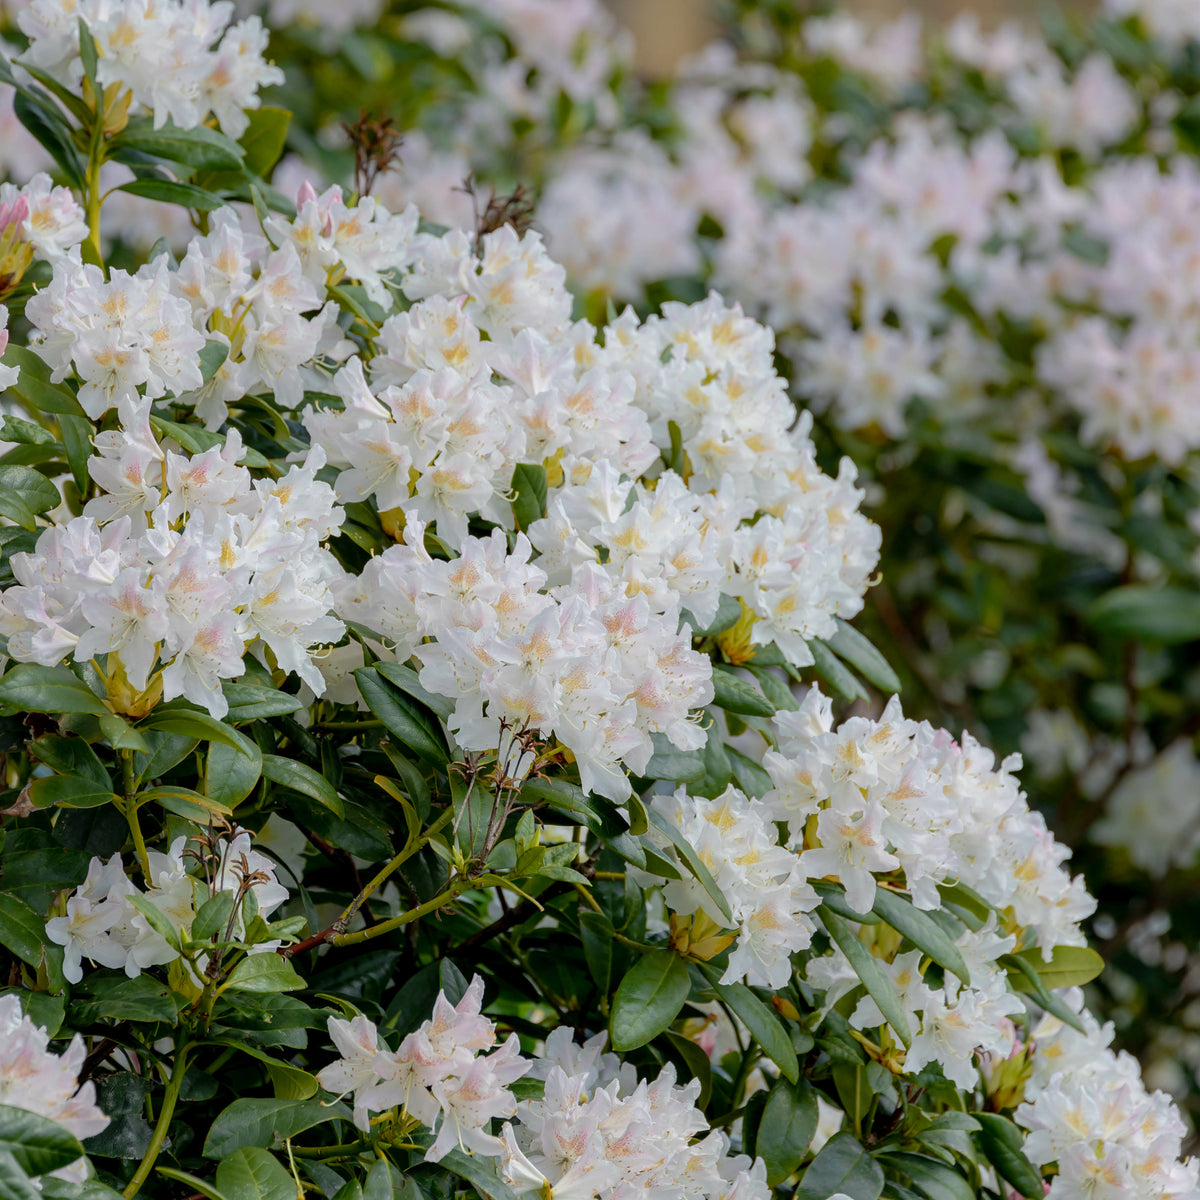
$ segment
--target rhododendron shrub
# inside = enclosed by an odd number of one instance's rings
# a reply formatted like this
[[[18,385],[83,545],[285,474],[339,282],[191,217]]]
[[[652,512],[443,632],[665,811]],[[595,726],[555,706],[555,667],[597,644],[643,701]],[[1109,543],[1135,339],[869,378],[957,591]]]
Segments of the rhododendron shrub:
[[[776,330],[777,362],[827,471],[851,456],[882,536],[881,576],[855,626],[887,651],[910,712],[1024,758],[1031,801],[1076,859],[1099,903],[1095,929],[1112,964],[1091,997],[1156,1079],[1200,1117],[1196,988],[1200,927],[1188,902],[1200,860],[1194,650],[1200,627],[1197,575],[1196,276],[1197,6],[1177,0],[1105,0],[1083,16],[987,28],[971,15],[924,29],[915,17],[867,26],[832,4],[725,4],[723,38],[648,87],[618,68],[628,48],[597,4],[465,3],[405,13],[393,27],[365,18],[357,33],[375,54],[374,89],[421,61],[420,82],[372,110],[410,129],[398,163],[378,177],[375,194],[415,200],[439,222],[471,224],[507,203],[541,232],[586,315],[600,326],[631,303],[645,316],[665,302],[698,302],[712,289]],[[321,154],[303,165],[331,181],[351,178],[356,110],[346,61],[311,78],[324,99],[308,120],[321,130]],[[880,706],[860,680],[824,675],[840,697]],[[613,70],[581,72],[574,90],[563,83],[571,56],[604,62]],[[301,75],[310,71],[290,36],[278,43]]]
[[[17,13],[22,42],[6,65],[14,116],[50,159],[0,191],[0,439],[0,729],[5,769],[0,856],[0,1195],[98,1200],[114,1194],[242,1200],[296,1196],[445,1198],[771,1197],[1194,1196],[1200,1184],[1180,1114],[1086,1007],[1081,989],[1103,969],[1082,925],[1097,907],[1065,846],[1021,790],[1018,760],[904,712],[888,657],[858,628],[884,552],[851,456],[829,456],[810,415],[795,413],[774,333],[716,290],[637,309],[580,302],[518,202],[490,201],[461,227],[373,194],[391,147],[386,126],[358,125],[355,184],[282,186],[288,113],[258,95],[278,78],[254,15],[235,25],[231,5],[92,6],[36,0]],[[515,52],[537,63],[513,91],[532,103],[610,82],[618,60],[589,43],[590,5],[497,5]],[[162,239],[131,230],[125,196],[145,202]],[[773,109],[748,108],[746,128],[770,128]],[[272,19],[298,21],[314,10],[272,4]],[[115,164],[135,180],[104,183]]]

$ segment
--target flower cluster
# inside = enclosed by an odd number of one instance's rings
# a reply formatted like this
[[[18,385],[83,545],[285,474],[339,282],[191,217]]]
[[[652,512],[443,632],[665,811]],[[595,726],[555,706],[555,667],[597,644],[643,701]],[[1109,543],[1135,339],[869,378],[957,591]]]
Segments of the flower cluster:
[[[1085,1030],[1081,1032],[1048,1015],[1031,1031],[1031,1075],[1025,1086],[1026,1101],[1017,1109],[1016,1120],[1030,1131],[1023,1147],[1028,1158],[1038,1165],[1056,1161],[1057,1172],[1046,1193],[1053,1200],[1062,1200],[1082,1194],[1170,1198],[1194,1195],[1200,1184],[1200,1164],[1195,1160],[1181,1161],[1180,1152],[1187,1130],[1169,1097],[1162,1092],[1150,1093],[1143,1084],[1137,1062],[1129,1054],[1109,1049],[1113,1036],[1112,1024],[1102,1026],[1083,1007],[1080,993],[1069,996]]]
[[[79,663],[107,654],[106,673],[114,689],[133,688],[129,703],[158,686],[166,699],[183,696],[220,717],[229,708],[219,681],[242,675],[246,649],[300,676],[319,693],[325,680],[310,658],[314,646],[339,640],[344,625],[329,614],[336,563],[320,543],[339,523],[332,491],[314,478],[322,462],[319,450],[277,480],[254,480],[237,462],[244,449],[235,431],[224,445],[191,456],[163,448],[153,434],[148,401],[121,401],[124,428],[98,435],[89,470],[102,492],[87,504],[83,515],[43,531],[33,552],[14,556],[12,564],[18,583],[0,597],[0,612],[12,657],[52,665],[71,655]]]
[[[70,89],[79,88],[84,72],[79,29],[82,20],[95,44],[97,81],[101,87],[131,93],[132,102],[152,113],[156,129],[170,120],[182,128],[194,128],[212,113],[226,133],[238,138],[249,124],[245,110],[259,107],[258,89],[283,82],[283,74],[264,59],[268,33],[257,16],[230,25],[234,5],[226,2],[158,0],[153,3],[115,3],[111,0],[32,0],[17,16],[19,26],[31,43],[23,59]]]
[[[817,924],[807,915],[820,901],[794,851],[778,843],[777,813],[763,801],[749,798],[732,786],[713,801],[691,796],[681,786],[673,796],[654,798],[654,808],[678,830],[710,874],[728,905],[738,934],[722,982],[744,982],[772,988],[784,987],[792,976],[791,956],[809,945]],[[691,875],[665,885],[662,892],[669,911],[681,915],[702,914],[717,930],[728,923],[705,888]],[[644,887],[659,882],[646,873],[637,874]],[[691,940],[702,943],[693,926]]]
[[[96,1103],[96,1085],[90,1081],[80,1084],[78,1077],[87,1052],[82,1037],[77,1033],[61,1056],[50,1052],[47,1030],[22,1013],[20,998],[14,994],[0,995],[0,1105],[15,1107],[51,1119],[81,1139],[100,1133],[109,1125],[109,1118]],[[57,1177],[81,1183],[86,1175],[86,1162],[81,1160],[52,1173]]]
[[[539,1059],[522,1058],[515,1033],[490,1055],[496,1040],[494,1023],[480,1015],[484,981],[477,975],[456,1006],[439,992],[432,1018],[405,1037],[395,1052],[381,1046],[377,1027],[365,1017],[329,1019],[329,1032],[341,1056],[317,1075],[321,1085],[340,1094],[353,1091],[356,1125],[367,1130],[369,1113],[394,1109],[437,1133],[424,1158],[435,1163],[456,1146],[500,1160],[501,1171],[516,1194],[617,1197],[648,1189],[674,1191],[686,1186],[689,1196],[766,1200],[762,1164],[728,1154],[729,1139],[717,1130],[694,1142],[709,1126],[695,1105],[700,1082],[677,1086],[674,1067],[668,1064],[653,1082],[639,1081],[632,1067],[603,1052],[606,1037],[603,1033],[578,1046],[564,1025],[549,1035]],[[542,1097],[518,1102],[507,1086],[526,1074],[544,1082]],[[499,1137],[487,1131],[489,1121],[507,1117]]]
[[[211,854],[186,852],[187,837],[176,838],[167,852],[147,851],[147,889],[141,892],[127,876],[119,854],[106,861],[92,857],[85,881],[68,896],[65,915],[51,918],[46,924],[47,937],[65,949],[63,971],[68,982],[79,983],[83,977],[82,960],[123,971],[132,979],[148,968],[170,964],[179,958],[179,952],[129,898],[141,895],[166,919],[177,934],[187,936],[197,911],[206,901],[222,893],[233,893],[239,902],[246,893],[253,893],[259,915],[266,918],[288,898],[287,889],[276,879],[273,861],[251,847],[251,835],[243,830],[215,842]],[[187,857],[199,858],[206,869],[203,881],[188,873]],[[239,936],[245,931],[239,911],[231,916],[231,927]]]
[[[330,1017],[328,1030],[342,1057],[317,1074],[322,1086],[338,1094],[354,1092],[354,1120],[359,1129],[369,1130],[368,1114],[398,1107],[425,1127],[438,1129],[436,1140],[425,1152],[426,1161],[436,1162],[457,1146],[481,1155],[496,1156],[504,1152],[502,1142],[486,1130],[493,1118],[514,1116],[518,1104],[507,1086],[528,1073],[531,1064],[521,1057],[518,1036],[514,1033],[492,1054],[480,1054],[496,1045],[495,1024],[481,1014],[484,982],[478,975],[455,1006],[440,991],[431,1018],[405,1037],[396,1052],[380,1046],[377,1027],[361,1014],[350,1021]]]

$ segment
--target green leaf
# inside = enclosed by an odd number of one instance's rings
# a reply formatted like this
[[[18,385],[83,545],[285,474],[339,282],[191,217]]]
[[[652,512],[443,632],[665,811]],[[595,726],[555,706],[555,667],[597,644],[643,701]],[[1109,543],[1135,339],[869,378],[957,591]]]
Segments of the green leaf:
[[[177,1020],[178,1010],[169,988],[146,974],[132,979],[102,975],[92,973],[86,976],[86,999],[76,999],[72,1010],[75,1018],[85,1024],[99,1019],[173,1023]]]
[[[1131,585],[1112,590],[1094,602],[1086,612],[1086,619],[1100,632],[1124,637],[1143,638],[1164,644],[1178,644],[1200,639],[1200,592],[1193,589],[1147,585]]]
[[[0,943],[18,958],[36,969],[40,965],[45,939],[45,919],[17,897],[6,893],[0,893]]]
[[[514,469],[511,487],[513,495],[512,508],[516,529],[524,531],[535,521],[546,515],[548,485],[546,469],[539,464],[517,464]]]
[[[582,825],[605,839],[618,835],[626,826],[616,807],[602,797],[590,795],[577,785],[566,779],[535,777],[527,780],[518,794],[519,802],[545,805],[569,817],[574,823]]]
[[[241,1147],[258,1146],[269,1148],[310,1128],[336,1119],[349,1120],[353,1114],[341,1102],[327,1103],[317,1100],[299,1102],[255,1098],[235,1100],[219,1114],[209,1131],[202,1150],[205,1157],[221,1160]]]
[[[768,1186],[776,1187],[793,1174],[799,1167],[815,1134],[818,1122],[818,1104],[816,1094],[806,1080],[796,1084],[780,1078],[770,1090],[758,1124],[754,1153],[764,1161]]]
[[[585,959],[592,982],[596,985],[601,997],[607,997],[611,981],[612,950],[615,939],[615,931],[609,918],[602,913],[586,910],[581,905],[579,915],[581,939]]]
[[[96,695],[76,676],[64,666],[48,667],[27,663],[21,663],[12,667],[0,680],[0,701],[28,712],[73,714],[84,713],[98,716],[107,715],[110,711]]]
[[[418,673],[409,667],[399,663],[379,662],[374,665],[376,670],[391,683],[445,720],[454,712],[455,702],[451,698],[430,692],[421,685]]]
[[[188,736],[150,730],[144,727],[138,731],[146,744],[146,749],[135,754],[134,763],[136,778],[138,783],[161,776],[193,752],[198,744],[198,739]]]
[[[86,78],[91,85],[95,94],[99,94],[101,90],[97,77],[98,55],[96,44],[85,21],[81,17],[77,24],[80,57]]]
[[[60,414],[58,422],[62,440],[74,481],[81,494],[87,494],[89,482],[88,462],[92,452],[92,440],[95,430],[90,420],[86,417],[69,414]]]
[[[0,440],[21,444],[38,445],[53,445],[57,442],[52,434],[35,423],[8,414],[4,416],[3,421],[0,425]]]
[[[793,1193],[793,1200],[826,1200],[836,1193],[842,1193],[854,1200],[878,1200],[884,1185],[883,1171],[851,1133],[843,1131],[835,1134],[825,1144],[804,1173],[799,1188]]]
[[[116,190],[154,201],[173,204],[200,211],[214,211],[224,206],[226,202],[222,198],[195,186],[154,177],[143,177],[119,186]]]
[[[774,784],[769,774],[755,761],[730,746],[725,749],[732,769],[735,785],[747,795],[753,798],[761,798],[774,788]]]
[[[243,148],[226,135],[201,125],[183,130],[171,122],[156,130],[151,118],[134,118],[110,142],[110,156],[127,149],[189,166],[236,170],[242,167],[245,154]]]
[[[248,741],[245,747],[235,747],[219,742],[211,744],[205,759],[204,794],[210,799],[232,809],[249,795],[264,772],[264,758],[256,743]]]
[[[36,1177],[69,1166],[84,1155],[84,1150],[78,1139],[54,1121],[21,1108],[0,1104],[0,1155],[7,1156],[30,1177]]]
[[[93,808],[114,802],[117,798],[111,789],[84,777],[69,775],[55,775],[37,779],[30,785],[28,794],[31,802],[37,808],[61,807],[78,809]]]
[[[297,1192],[296,1184],[290,1174],[268,1150],[252,1146],[239,1148],[222,1160],[216,1170],[216,1186],[227,1200],[296,1200]]]
[[[856,669],[866,679],[886,694],[894,694],[901,691],[901,681],[880,651],[861,633],[840,618],[835,618],[837,630],[833,637],[826,640],[826,644],[838,655]]]
[[[263,106],[247,113],[249,125],[238,141],[244,152],[243,164],[246,171],[265,179],[282,155],[292,114],[289,110],[270,106]]]
[[[274,755],[262,755],[262,773],[264,777],[279,786],[288,788],[317,802],[340,817],[344,815],[344,806],[334,787],[320,774],[310,767],[295,760]]]
[[[1044,961],[1040,949],[1034,948],[1021,951],[1014,956],[1034,970],[1044,987],[1054,989],[1082,986],[1099,976],[1105,967],[1104,959],[1094,950],[1088,947],[1058,946],[1053,949],[1050,962]]]
[[[304,981],[298,974],[290,961],[273,952],[263,952],[247,956],[238,963],[225,985],[231,990],[263,993],[286,992],[304,987]]]
[[[72,187],[81,193],[86,190],[84,171],[79,155],[72,141],[70,127],[48,97],[36,89],[21,88],[13,98],[13,110],[19,121],[48,152],[65,174]]]
[[[931,1200],[977,1200],[975,1190],[963,1175],[940,1161],[926,1156],[903,1152],[889,1155],[889,1162],[905,1173],[914,1185]]]
[[[111,791],[113,786],[110,775],[90,745],[81,738],[45,735],[30,743],[28,748],[31,755],[61,774],[71,774],[83,777]]]
[[[738,714],[770,718],[776,713],[775,706],[751,683],[725,667],[713,665],[714,704],[726,711]]]
[[[226,719],[231,722],[254,720],[289,714],[300,710],[303,706],[298,698],[287,693],[256,684],[223,682],[222,689],[229,706]]]
[[[1002,1178],[1023,1195],[1033,1200],[1042,1200],[1044,1193],[1042,1177],[1025,1156],[1023,1132],[1010,1120],[999,1114],[979,1112],[972,1114],[980,1127],[975,1137],[980,1148]]]
[[[704,755],[701,751],[679,751],[669,748],[655,751],[643,773],[643,778],[676,783],[686,783],[698,781],[704,777],[706,767]]]
[[[482,1158],[476,1154],[468,1155],[457,1149],[453,1149],[441,1159],[439,1165],[471,1184],[485,1200],[516,1200],[515,1194],[500,1176],[493,1160]]]
[[[716,615],[713,620],[707,627],[699,628],[695,619],[690,612],[686,612],[684,620],[692,625],[696,637],[714,637],[731,628],[741,618],[743,611],[741,602],[727,595],[721,594]]]
[[[229,892],[219,892],[201,905],[191,925],[191,938],[195,941],[207,941],[223,931],[228,926],[234,903],[234,895]]]
[[[206,712],[193,708],[159,706],[139,726],[195,738],[199,740],[220,742],[240,750],[248,757],[253,754],[250,740],[243,735]],[[0,682],[0,698],[2,698],[2,682]]]
[[[906,1047],[911,1046],[911,1033],[904,1008],[894,984],[868,949],[854,934],[844,919],[833,912],[824,902],[816,911],[830,936],[846,957],[889,1024]]]
[[[157,1173],[167,1178],[187,1185],[192,1191],[209,1200],[230,1200],[218,1190],[211,1183],[187,1172],[160,1165],[156,1167]]]
[[[868,693],[854,674],[845,667],[831,649],[820,639],[811,639],[807,644],[814,660],[813,669],[837,694],[847,700],[868,699]]]
[[[41,1200],[42,1192],[31,1180],[7,1151],[0,1149],[0,1200]]]
[[[136,799],[139,807],[143,804],[153,802],[170,812],[203,825],[207,825],[211,818],[229,816],[232,810],[218,801],[185,787],[174,785],[164,785],[139,792]]]
[[[748,987],[742,983],[723,984],[719,982],[720,972],[708,964],[702,964],[702,970],[709,979],[717,996],[724,1001],[744,1025],[763,1051],[776,1065],[787,1080],[794,1084],[799,1081],[799,1067],[796,1052],[786,1030],[773,1010]]]
[[[400,742],[422,758],[440,767],[444,767],[449,759],[440,731],[427,715],[416,706],[396,688],[387,682],[374,668],[364,667],[354,671],[361,695],[371,711]]]
[[[53,483],[38,471],[26,466],[0,466],[0,488],[19,496],[30,511],[36,514],[42,513],[54,508],[61,502],[59,491]]]
[[[3,356],[4,363],[20,367],[20,378],[9,389],[23,400],[36,412],[60,415],[85,416],[74,393],[64,385],[50,382],[50,367],[32,350],[11,340]]]
[[[276,1099],[295,1101],[308,1100],[316,1094],[319,1086],[315,1077],[307,1071],[280,1061],[258,1047],[242,1041],[226,1041],[222,1044],[232,1046],[263,1064],[270,1079]]]
[[[198,356],[200,364],[203,383],[208,383],[214,376],[227,359],[229,354],[229,347],[226,342],[211,338],[206,340],[204,347],[200,351]]]
[[[644,954],[626,974],[617,989],[612,1005],[611,1028],[613,1048],[618,1051],[628,1051],[645,1044],[664,1030],[678,1015],[690,991],[690,980],[686,965],[680,957],[670,950],[656,949]]]
[[[916,908],[908,899],[881,887],[877,887],[873,911],[935,962],[954,973],[965,985],[970,983],[968,968],[957,946],[936,922],[924,911]]]

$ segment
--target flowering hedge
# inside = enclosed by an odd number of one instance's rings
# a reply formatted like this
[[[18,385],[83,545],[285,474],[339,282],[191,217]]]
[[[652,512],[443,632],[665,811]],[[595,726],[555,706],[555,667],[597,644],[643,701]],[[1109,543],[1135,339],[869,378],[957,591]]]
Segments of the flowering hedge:
[[[1018,779],[1019,760],[902,712],[889,640],[856,628],[889,551],[854,465],[789,397],[790,345],[703,283],[617,311],[634,258],[595,248],[579,295],[526,217],[524,197],[475,197],[465,226],[388,199],[395,132],[382,115],[351,124],[349,150],[323,145],[347,63],[382,87],[394,62],[413,62],[412,115],[432,136],[475,78],[499,103],[462,100],[516,162],[557,162],[587,130],[620,146],[622,41],[591,6],[496,5],[511,39],[464,43],[446,14],[340,10],[341,57],[314,59],[329,34],[278,3],[280,72],[258,17],[199,0],[132,5],[36,0],[18,7],[12,52],[1,68],[17,148],[0,191],[1,570],[3,793],[0,873],[0,1196],[100,1200],[112,1194],[243,1200],[324,1194],[334,1200],[673,1196],[717,1200],[1026,1196],[1192,1196],[1200,1186],[1181,1115],[1085,1006],[1082,990],[1104,967],[1082,928],[1097,904]],[[286,145],[310,154],[313,177],[340,162],[355,184],[289,183]]]

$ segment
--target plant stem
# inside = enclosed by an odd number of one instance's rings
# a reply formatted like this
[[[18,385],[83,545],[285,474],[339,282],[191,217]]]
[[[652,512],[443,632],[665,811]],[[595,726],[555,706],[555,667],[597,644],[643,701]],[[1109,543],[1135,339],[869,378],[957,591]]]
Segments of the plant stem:
[[[149,1147],[133,1178],[121,1194],[129,1200],[136,1195],[150,1173],[164,1144],[185,1074],[189,1047],[185,1041],[179,1048],[176,1060],[169,1080]]]
[[[134,799],[136,792],[136,781],[133,762],[133,751],[122,750],[117,752],[121,767],[124,801],[122,808],[132,835],[144,882],[148,887],[151,882],[147,848],[141,831],[137,805]]]
[[[413,922],[456,900],[462,893],[470,888],[471,881],[460,877],[452,882],[447,889],[427,902],[392,919],[352,933],[344,934],[336,934],[327,939],[332,945],[339,946],[351,945],[383,935]]]
[[[92,130],[90,139],[88,161],[85,179],[86,186],[85,209],[89,234],[82,250],[84,261],[104,268],[100,237],[101,208],[103,199],[100,183],[100,173],[104,160],[103,111],[102,101],[98,101],[100,106],[95,114],[95,125]]]

